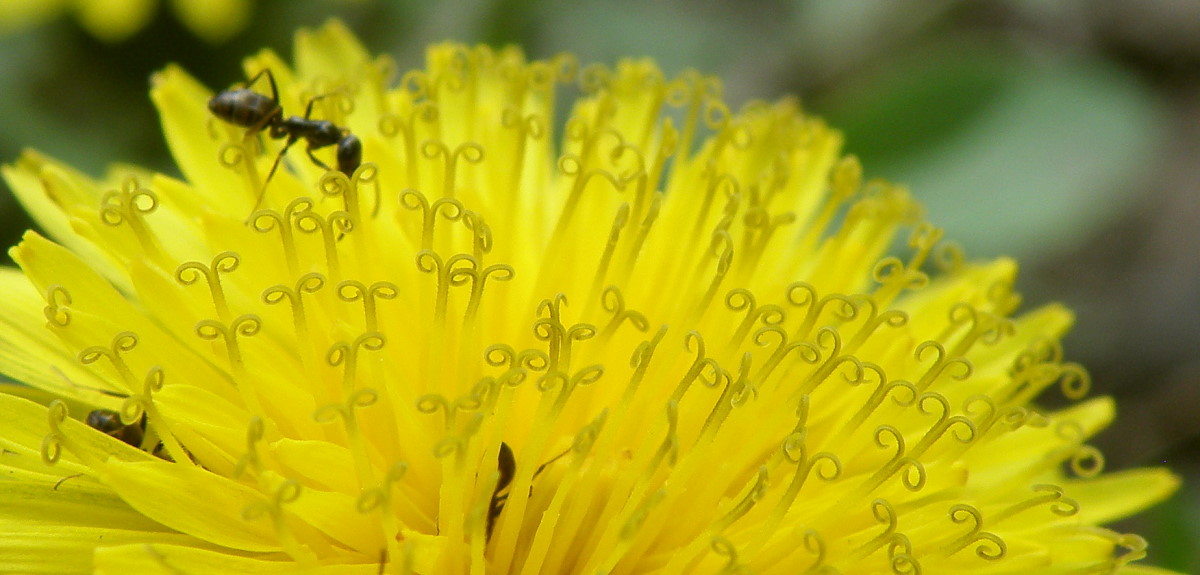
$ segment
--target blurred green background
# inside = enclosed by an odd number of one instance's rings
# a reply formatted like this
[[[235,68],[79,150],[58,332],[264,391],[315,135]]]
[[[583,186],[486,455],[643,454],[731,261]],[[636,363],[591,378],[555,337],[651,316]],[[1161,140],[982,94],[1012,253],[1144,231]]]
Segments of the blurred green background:
[[[292,31],[338,16],[357,32],[371,52],[392,54],[403,69],[421,65],[426,43],[448,39],[495,44],[519,43],[535,58],[570,50],[586,61],[612,62],[623,56],[652,56],[671,74],[690,66],[721,77],[734,108],[749,99],[798,94],[805,106],[846,132],[848,150],[860,156],[868,174],[908,184],[928,208],[929,216],[977,257],[1014,255],[1024,264],[1020,287],[1028,306],[1060,299],[1079,312],[1077,327],[1065,343],[1068,357],[1090,368],[1097,392],[1119,396],[1119,421],[1099,439],[1112,469],[1168,464],[1191,480],[1174,501],[1120,527],[1148,535],[1154,564],[1200,573],[1200,294],[1200,0],[948,0],[906,1],[868,0],[620,1],[456,0],[441,2],[265,0],[251,3],[244,26],[224,20],[197,35],[179,20],[179,2],[165,1],[147,14],[148,23],[120,40],[98,40],[70,13],[20,26],[12,12],[0,15],[0,159],[9,163],[31,146],[97,175],[111,162],[131,162],[175,174],[146,91],[150,73],[176,61],[213,88],[241,81],[240,59],[264,46],[290,57]],[[0,243],[11,246],[29,224],[5,188],[0,199]]]

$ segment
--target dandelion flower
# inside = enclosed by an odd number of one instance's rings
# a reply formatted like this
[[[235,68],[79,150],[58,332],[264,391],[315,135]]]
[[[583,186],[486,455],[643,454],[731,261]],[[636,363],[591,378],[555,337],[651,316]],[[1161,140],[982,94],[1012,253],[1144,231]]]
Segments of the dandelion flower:
[[[362,143],[362,161],[339,172],[334,149],[298,139],[268,183],[266,176],[285,139],[224,122],[206,108],[214,93],[171,66],[155,77],[151,94],[183,179],[120,165],[98,181],[31,151],[3,174],[49,237],[31,231],[11,253],[22,271],[4,270],[0,367],[24,386],[0,395],[1,570],[29,572],[595,573],[1162,573],[1129,563],[1145,556],[1146,541],[1100,527],[1166,498],[1179,480],[1162,468],[1102,473],[1103,457],[1085,442],[1114,417],[1111,399],[1085,399],[1089,379],[1057,343],[1073,316],[1056,304],[1018,314],[1013,261],[969,262],[931,226],[903,187],[863,179],[855,158],[841,155],[839,134],[789,100],[728,109],[716,80],[691,71],[669,79],[649,60],[581,66],[570,55],[529,62],[516,50],[444,44],[430,47],[426,67],[397,75],[393,61],[370,57],[342,25],[298,34],[294,69],[267,51],[245,61],[250,86],[268,102],[274,80],[283,115],[325,120]],[[1050,411],[1033,402],[1043,393],[1066,394],[1070,406]]]

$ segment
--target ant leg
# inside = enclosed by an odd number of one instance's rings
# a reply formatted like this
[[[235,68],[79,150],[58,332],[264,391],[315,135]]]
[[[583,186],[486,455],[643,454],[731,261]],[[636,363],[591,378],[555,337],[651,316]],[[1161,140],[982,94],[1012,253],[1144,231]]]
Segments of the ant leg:
[[[272,93],[272,100],[278,105],[279,101],[276,83],[272,73],[269,68],[264,68],[252,77],[246,84],[247,90],[256,80],[266,74]]]
[[[273,176],[282,158],[291,145],[295,143],[299,138],[296,136],[290,136],[287,140],[283,147],[277,154],[270,170],[264,182],[264,192],[267,184]]]
[[[77,389],[91,391],[111,397],[126,399],[130,397],[128,394],[122,392],[99,388],[81,385],[74,382],[61,370],[57,367],[52,365],[48,368],[70,386]]]
[[[312,162],[327,171],[333,171],[330,167],[316,157],[313,152],[314,148],[311,146],[305,149],[307,153]]]
[[[314,148],[311,144],[306,148],[306,152],[310,159],[314,164],[327,171],[331,171],[330,167],[319,159],[314,154]],[[326,96],[323,94],[310,98],[306,106],[305,112],[303,116],[304,120],[310,120],[314,105],[317,101],[322,99]]]
[[[252,212],[258,210],[262,203],[266,189],[270,182],[288,148],[299,138],[293,136],[288,138],[282,149],[278,152],[264,181],[253,208]]]
[[[535,471],[531,479],[531,480],[535,480],[546,468],[569,454],[573,451],[574,447],[568,447],[567,449],[539,466]]]
[[[311,115],[312,111],[314,105],[317,101],[325,98],[327,94],[320,94],[322,95],[315,96],[309,99],[305,110],[304,119],[307,120],[311,119]]]
[[[280,138],[283,134],[276,134],[276,127],[272,124],[282,118],[282,110],[279,104],[278,92],[275,80],[272,73],[269,68],[264,68],[252,77],[246,84],[246,90],[262,76],[266,74],[272,93],[272,101],[274,105],[274,110],[267,114],[263,114],[261,119],[256,123],[248,128],[244,139],[248,141],[252,134],[256,134],[270,127],[271,131],[271,136],[275,138]]]

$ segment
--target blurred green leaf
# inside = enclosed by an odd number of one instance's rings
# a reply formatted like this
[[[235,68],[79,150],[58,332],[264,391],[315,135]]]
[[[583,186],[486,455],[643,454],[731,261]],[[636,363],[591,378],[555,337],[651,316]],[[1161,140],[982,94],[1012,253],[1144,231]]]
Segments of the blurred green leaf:
[[[1102,62],[1088,59],[1036,60],[1011,50],[948,43],[911,57],[886,63],[877,71],[823,100],[816,107],[846,133],[848,150],[861,156],[869,174],[909,185],[928,208],[929,218],[978,257],[1009,253],[1029,259],[1067,250],[1125,210],[1141,191],[1132,186],[1152,160],[1165,125],[1152,96],[1134,77]]]
[[[724,61],[732,47],[745,44],[745,36],[754,31],[733,20],[716,18],[712,14],[721,12],[709,5],[688,5],[690,9],[681,9],[680,5],[668,2],[626,2],[616,3],[603,0],[581,0],[574,3],[545,3],[545,17],[548,24],[544,30],[545,46],[550,52],[564,50],[574,53],[584,62],[614,63],[623,58],[653,57],[668,74],[676,73],[686,68],[713,69],[716,62]]]
[[[1152,532],[1148,534],[1153,543],[1150,549],[1150,561],[1157,566],[1184,572],[1193,572],[1200,564],[1200,534],[1197,530],[1200,525],[1200,511],[1194,486],[1185,486],[1173,498],[1150,511],[1146,518],[1152,526]]]

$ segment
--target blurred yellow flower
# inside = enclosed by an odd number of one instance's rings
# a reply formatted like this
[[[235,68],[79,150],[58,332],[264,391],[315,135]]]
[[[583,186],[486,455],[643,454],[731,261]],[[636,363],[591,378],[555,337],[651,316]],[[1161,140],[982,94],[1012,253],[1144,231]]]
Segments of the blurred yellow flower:
[[[841,136],[789,100],[729,110],[716,80],[690,71],[668,79],[648,60],[581,66],[569,55],[528,62],[519,52],[449,44],[430,47],[427,66],[397,75],[393,61],[372,57],[337,23],[297,35],[295,69],[266,51],[244,63],[255,84],[223,93],[243,128],[208,111],[213,93],[174,67],[157,75],[151,92],[183,179],[120,165],[98,182],[33,151],[2,171],[52,241],[31,231],[12,253],[23,269],[1,272],[0,369],[28,385],[0,394],[0,571],[119,573],[932,573],[1164,573],[1129,563],[1145,556],[1145,540],[1099,527],[1168,497],[1179,480],[1163,468],[1102,473],[1103,457],[1085,442],[1114,417],[1110,398],[1087,399],[1087,374],[1064,359],[1058,342],[1073,318],[1056,304],[1017,314],[1013,261],[969,262],[929,224],[904,188],[863,179],[856,159],[840,155]],[[1047,389],[1059,389],[1073,405],[1046,411],[1033,403]],[[362,159],[327,171],[352,138],[362,144]],[[266,176],[287,135],[298,139],[269,182]],[[316,138],[317,119],[332,122],[329,138]]]
[[[32,26],[65,13],[71,13],[89,33],[106,42],[117,42],[125,40],[145,27],[154,17],[159,0],[4,0],[0,5],[0,32],[7,32]],[[251,0],[171,0],[173,11],[177,18],[198,37],[213,43],[222,42],[241,31],[249,20]]]

